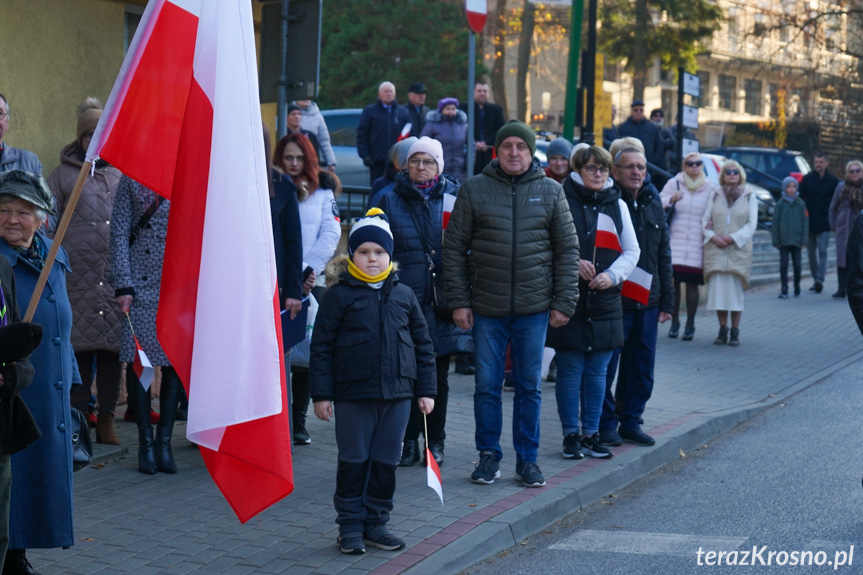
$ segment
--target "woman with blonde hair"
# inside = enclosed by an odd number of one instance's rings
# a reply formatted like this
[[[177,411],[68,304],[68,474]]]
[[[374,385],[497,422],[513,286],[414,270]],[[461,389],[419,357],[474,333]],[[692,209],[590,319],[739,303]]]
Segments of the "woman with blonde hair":
[[[707,206],[708,200],[715,189],[713,185],[706,177],[703,167],[703,160],[699,152],[691,152],[685,156],[682,165],[682,170],[666,183],[660,195],[663,205],[667,212],[673,210],[668,223],[670,243],[672,254],[675,300],[669,337],[675,338],[679,335],[680,323],[679,317],[682,295],[682,284],[686,284],[686,305],[687,313],[686,324],[682,339],[688,341],[693,339],[695,330],[694,322],[699,300],[699,286],[704,285],[703,264],[704,250],[701,218]]]
[[[757,225],[758,210],[757,201],[751,190],[745,186],[746,174],[738,162],[729,159],[722,167],[720,175],[720,190],[712,193],[702,219],[702,226],[704,237],[704,274],[708,284],[708,310],[716,310],[720,329],[714,344],[739,345],[739,326],[743,308],[743,291],[748,288],[752,264],[753,238]],[[731,317],[730,339],[727,320],[729,313]]]
[[[849,235],[855,220],[863,207],[863,163],[857,159],[846,163],[844,180],[839,183],[833,195],[828,214],[830,227],[835,236],[838,284],[838,288],[832,297],[841,298],[846,297],[846,254]]]

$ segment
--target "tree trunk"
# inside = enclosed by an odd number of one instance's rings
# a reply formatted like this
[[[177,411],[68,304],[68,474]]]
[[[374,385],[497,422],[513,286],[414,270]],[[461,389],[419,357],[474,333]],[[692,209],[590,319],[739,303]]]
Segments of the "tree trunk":
[[[633,100],[643,100],[647,76],[648,57],[647,40],[648,29],[651,17],[648,8],[648,0],[636,0],[636,20],[635,33],[633,41],[633,59],[632,63],[633,83]]]
[[[530,107],[528,83],[528,75],[530,64],[531,49],[535,22],[535,5],[529,0],[524,0],[524,6],[521,21],[521,32],[519,36],[516,83],[517,93],[517,118],[529,124]]]
[[[509,118],[509,111],[505,80],[505,65],[506,53],[505,24],[507,17],[507,0],[497,0],[495,8],[491,16],[491,26],[489,33],[491,38],[494,61],[491,71],[491,88],[494,102],[503,108],[505,118]]]

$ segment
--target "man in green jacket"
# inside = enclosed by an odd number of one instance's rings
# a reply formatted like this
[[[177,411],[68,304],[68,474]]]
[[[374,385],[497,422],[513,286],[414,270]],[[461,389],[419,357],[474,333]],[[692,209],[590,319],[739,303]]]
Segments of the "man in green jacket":
[[[536,145],[534,132],[525,124],[514,119],[499,130],[495,142],[497,157],[481,173],[467,180],[461,188],[444,237],[443,260],[447,282],[447,298],[456,324],[463,329],[473,328],[476,360],[474,407],[476,427],[475,442],[481,457],[470,479],[475,483],[490,484],[500,476],[502,417],[502,382],[507,343],[511,346],[515,390],[513,408],[513,441],[516,453],[516,477],[529,487],[542,487],[546,482],[536,462],[540,435],[540,384],[542,360],[547,324],[557,328],[567,323],[575,310],[578,297],[579,250],[571,213],[561,186],[546,176],[533,157]]]

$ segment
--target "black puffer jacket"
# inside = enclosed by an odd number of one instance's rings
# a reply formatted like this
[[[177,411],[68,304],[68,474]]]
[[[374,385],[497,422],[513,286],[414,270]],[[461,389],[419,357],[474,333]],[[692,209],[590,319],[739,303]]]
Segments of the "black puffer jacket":
[[[858,327],[863,335],[863,211],[854,223],[848,239],[846,258],[846,286],[847,298]]]
[[[621,302],[621,284],[616,285],[604,290],[590,290],[588,281],[579,278],[579,292],[581,296],[575,313],[567,324],[560,328],[548,328],[546,346],[558,349],[580,351],[585,353],[617,349],[623,346],[623,314]],[[620,190],[616,184],[598,193],[589,190],[569,177],[564,183],[563,189],[574,220],[579,242],[585,258],[593,260],[597,275],[608,269],[620,254],[610,249],[594,249],[598,214],[605,213],[614,221],[619,237],[622,233],[623,225],[620,210]]]
[[[425,248],[416,224],[420,225],[432,257],[435,274],[445,279],[441,257],[441,247],[443,235],[444,197],[449,195],[451,200],[457,195],[458,186],[444,175],[427,198],[411,183],[409,175],[406,171],[399,175],[395,189],[383,195],[377,204],[387,215],[394,238],[393,260],[398,263],[400,282],[412,288],[423,311],[438,355],[445,355],[473,352],[473,345],[470,331],[460,330],[454,323],[437,320],[434,314],[432,280]]]
[[[338,283],[329,288],[321,300],[314,327],[310,359],[310,388],[313,401],[353,401],[369,399],[403,399],[417,397],[435,397],[437,393],[436,372],[433,347],[422,311],[412,290],[399,282],[397,274],[392,272],[381,288],[377,290],[343,271],[338,276]],[[328,265],[328,273],[347,268],[347,255],[334,258]]]
[[[499,167],[498,160],[493,160],[480,175],[469,178],[461,187],[444,239],[443,261],[447,279],[447,297],[450,308],[472,308],[474,312],[491,317],[532,314],[554,309],[569,317],[574,313],[578,297],[578,278],[579,246],[566,198],[559,184],[546,176],[536,159],[527,172],[517,177],[508,176]]]
[[[659,305],[661,312],[672,313],[674,301],[673,280],[670,246],[666,218],[658,192],[652,184],[644,184],[636,201],[627,190],[623,190],[621,196],[627,205],[641,250],[638,267],[653,275],[650,292],[649,301],[647,306],[626,297],[622,298],[623,308],[639,310]]]

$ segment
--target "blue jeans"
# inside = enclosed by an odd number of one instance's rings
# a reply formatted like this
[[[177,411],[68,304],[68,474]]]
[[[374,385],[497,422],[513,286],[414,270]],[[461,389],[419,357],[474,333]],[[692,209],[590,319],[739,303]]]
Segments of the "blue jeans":
[[[476,430],[474,439],[478,451],[494,451],[499,461],[502,457],[500,439],[502,432],[502,388],[507,343],[511,344],[512,373],[514,389],[513,414],[512,421],[513,445],[519,462],[536,463],[540,436],[541,376],[542,360],[549,315],[547,311],[535,314],[500,317],[489,317],[474,313],[475,377],[474,409]]]
[[[558,410],[564,436],[579,432],[579,405],[581,401],[581,427],[583,435],[590,436],[598,431],[605,387],[605,377],[608,364],[612,354],[611,350],[585,353],[558,349],[556,353],[558,368],[556,386],[556,395]]]
[[[605,384],[605,396],[600,424],[600,430],[616,430],[619,424],[621,428],[632,429],[643,424],[642,416],[654,385],[654,371],[658,326],[659,307],[655,306],[644,310],[624,310],[623,320],[624,330],[624,347],[614,351],[608,366]],[[620,371],[615,392],[611,391],[619,361]]]
[[[813,280],[823,284],[826,276],[827,260],[827,253],[831,232],[827,231],[815,233],[810,232],[807,247],[810,269]]]

